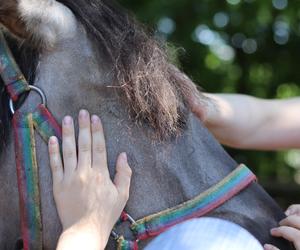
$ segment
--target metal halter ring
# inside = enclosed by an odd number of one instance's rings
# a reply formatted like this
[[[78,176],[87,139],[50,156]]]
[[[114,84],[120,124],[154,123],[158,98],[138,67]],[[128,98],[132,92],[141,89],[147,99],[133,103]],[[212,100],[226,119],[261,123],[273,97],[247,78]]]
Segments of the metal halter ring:
[[[39,88],[32,85],[29,85],[29,91],[34,91],[40,95],[42,102],[42,104],[46,106],[46,97],[43,91]],[[9,107],[12,114],[16,113],[15,112],[14,103],[13,105],[13,101],[11,98],[9,101]]]
[[[124,215],[126,219],[120,222],[123,222],[128,221],[131,225],[136,224],[136,221],[127,213],[123,211],[121,216],[121,218],[123,214]],[[120,235],[114,230],[114,229],[111,231],[111,235],[113,239],[117,240],[122,236]],[[140,240],[136,240],[137,242]]]

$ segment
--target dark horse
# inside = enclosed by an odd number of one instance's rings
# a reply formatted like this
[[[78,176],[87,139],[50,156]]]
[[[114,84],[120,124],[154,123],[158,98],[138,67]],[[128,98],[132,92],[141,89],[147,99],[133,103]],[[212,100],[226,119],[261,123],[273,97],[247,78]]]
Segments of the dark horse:
[[[179,204],[194,197],[222,179],[238,165],[225,151],[195,116],[191,112],[188,100],[196,97],[203,106],[210,101],[203,98],[189,78],[169,62],[162,46],[148,35],[128,13],[108,0],[0,0],[0,20],[6,27],[6,34],[19,65],[29,81],[43,89],[48,98],[48,106],[59,121],[66,114],[75,116],[80,108],[85,108],[91,112],[97,114],[102,118],[106,133],[110,171],[113,176],[116,157],[120,152],[127,151],[133,172],[133,177],[130,198],[127,207],[128,212],[137,219]],[[219,208],[212,212],[209,216],[224,218],[240,225],[248,230],[262,243],[270,242],[282,249],[289,249],[288,242],[272,238],[269,234],[269,229],[277,225],[278,221],[284,217],[283,212],[264,190],[256,182],[251,186]],[[1,84],[1,136],[0,199],[0,249],[12,249],[15,242],[20,235],[20,228],[17,186],[13,145],[7,94]],[[48,164],[47,147],[38,136],[37,142],[43,222],[44,249],[54,249],[61,229],[55,208],[52,193],[51,175]],[[25,111],[32,110],[40,100],[31,92],[20,109]],[[114,244],[111,240],[107,248],[112,248]]]

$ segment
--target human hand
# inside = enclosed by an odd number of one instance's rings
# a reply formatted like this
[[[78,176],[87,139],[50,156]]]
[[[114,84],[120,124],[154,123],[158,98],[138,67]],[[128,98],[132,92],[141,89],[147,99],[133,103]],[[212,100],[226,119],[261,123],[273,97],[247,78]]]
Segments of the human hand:
[[[200,97],[202,98],[195,96],[191,96],[188,101],[191,111],[197,118],[203,122],[207,122],[206,121],[209,117],[211,112],[213,111],[210,98],[209,98],[207,94],[202,94],[204,95]]]
[[[120,154],[117,160],[116,169],[116,174],[114,182],[111,181],[108,170],[107,165],[105,141],[102,126],[99,117],[93,115],[90,123],[90,116],[87,111],[81,110],[79,116],[78,159],[77,159],[74,127],[72,118],[68,116],[64,118],[62,127],[63,131],[62,146],[64,167],[61,159],[58,141],[55,137],[51,137],[49,141],[49,148],[50,162],[53,178],[53,191],[58,213],[63,227],[63,232],[59,240],[58,249],[100,249],[105,247],[112,228],[123,210],[128,199],[131,176],[131,170],[127,162],[127,157],[125,153]]]
[[[286,213],[287,217],[281,221],[279,223],[280,227],[272,229],[271,230],[271,235],[275,237],[281,237],[286,239],[293,243],[296,249],[296,250],[300,250],[300,205],[292,205],[287,209]],[[264,247],[265,250],[279,250],[277,247],[267,244]]]

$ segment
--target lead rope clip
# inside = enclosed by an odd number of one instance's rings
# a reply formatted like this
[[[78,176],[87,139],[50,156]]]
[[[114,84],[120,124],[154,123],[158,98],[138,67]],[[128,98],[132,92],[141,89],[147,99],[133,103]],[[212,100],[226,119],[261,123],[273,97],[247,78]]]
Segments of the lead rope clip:
[[[139,239],[135,239],[134,241],[130,240],[126,240],[123,235],[121,235],[114,230],[112,230],[111,235],[114,240],[117,241],[117,249],[120,250],[138,250],[138,245]],[[123,211],[118,222],[116,223],[116,227],[117,226],[127,221],[132,225],[136,224],[136,221],[127,213]]]

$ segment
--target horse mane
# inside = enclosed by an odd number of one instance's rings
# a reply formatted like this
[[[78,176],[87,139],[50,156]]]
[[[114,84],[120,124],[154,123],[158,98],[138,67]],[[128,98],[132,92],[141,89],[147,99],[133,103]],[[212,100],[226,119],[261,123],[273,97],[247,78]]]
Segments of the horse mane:
[[[184,127],[189,108],[189,104],[188,100],[193,97],[198,98],[199,93],[193,82],[169,61],[167,55],[165,46],[152,37],[140,23],[138,23],[132,15],[117,4],[112,0],[57,0],[72,10],[72,11],[85,28],[91,40],[100,53],[105,54],[107,58],[113,66],[116,79],[115,85],[121,88],[125,97],[125,102],[129,107],[136,121],[146,121],[155,131],[160,138],[165,138],[179,133]]]
[[[160,138],[166,138],[173,135],[176,135],[184,128],[186,121],[189,108],[189,98],[199,98],[199,93],[192,81],[168,60],[165,46],[161,44],[148,33],[145,28],[134,19],[132,15],[111,0],[56,0],[69,8],[86,30],[90,40],[101,55],[105,55],[108,61],[113,67],[113,71],[116,79],[114,85],[123,90],[124,101],[128,106],[135,120],[145,122],[149,124]],[[15,57],[22,71],[31,84],[34,81],[38,55],[38,51],[24,42],[20,43],[15,39],[9,39],[9,43]],[[8,98],[3,85],[0,81],[0,103],[1,107],[0,112],[0,151],[5,142],[5,138],[8,134],[10,116],[8,108]]]

